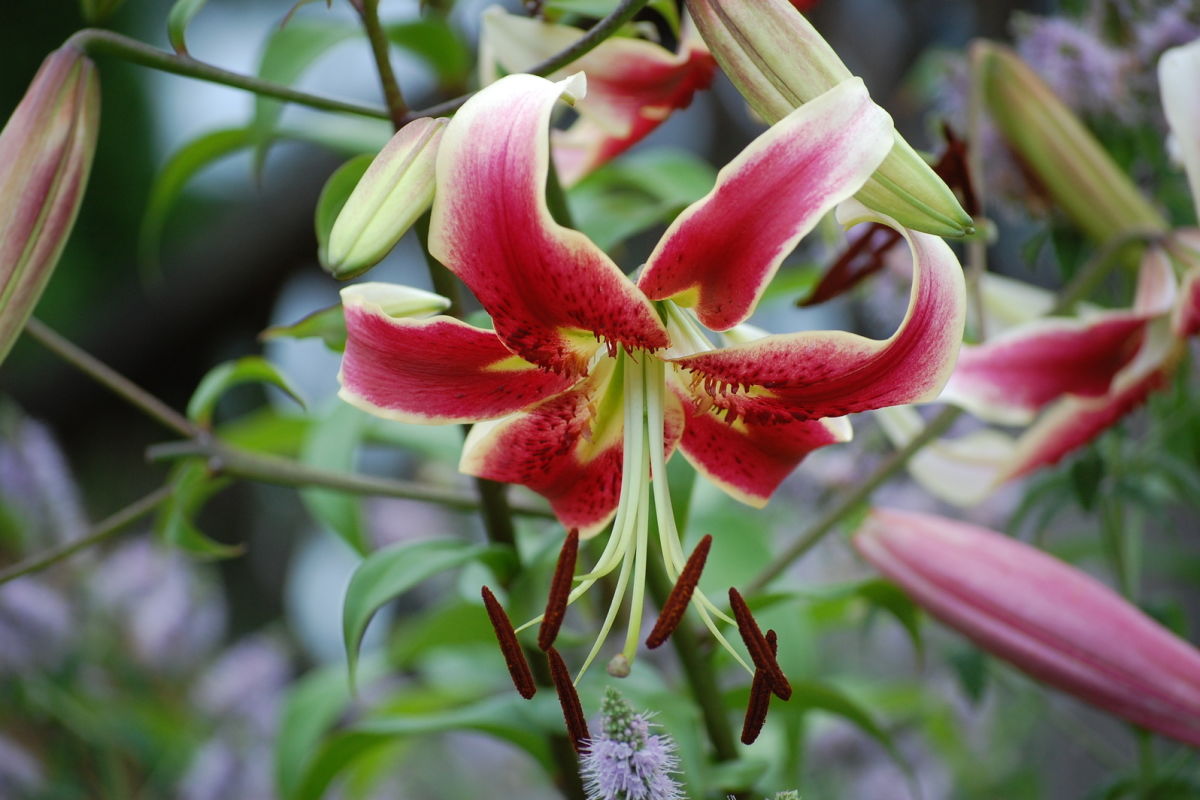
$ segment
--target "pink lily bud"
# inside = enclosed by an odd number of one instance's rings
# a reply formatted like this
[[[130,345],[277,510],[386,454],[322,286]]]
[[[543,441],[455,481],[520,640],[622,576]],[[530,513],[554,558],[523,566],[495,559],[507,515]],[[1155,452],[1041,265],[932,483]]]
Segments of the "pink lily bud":
[[[1034,677],[1138,725],[1200,747],[1200,651],[1174,635],[1099,581],[1035,548],[998,533],[956,521],[918,513],[876,509],[856,534],[853,542],[861,554],[931,614],[972,639],[976,644]]]
[[[5,356],[35,306],[59,258],[75,220],[89,174],[99,126],[99,85],[96,67],[80,50],[66,45],[47,56],[27,92],[0,133],[0,361]]]

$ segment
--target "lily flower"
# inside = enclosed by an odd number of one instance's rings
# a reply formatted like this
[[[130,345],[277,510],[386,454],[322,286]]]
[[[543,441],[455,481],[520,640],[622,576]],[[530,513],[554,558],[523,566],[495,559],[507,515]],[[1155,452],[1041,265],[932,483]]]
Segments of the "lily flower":
[[[688,107],[695,92],[711,85],[717,65],[688,17],[684,15],[676,52],[644,39],[615,35],[572,63],[569,69],[587,74],[588,94],[574,106],[580,117],[567,128],[552,135],[552,151],[557,175],[563,186],[569,186],[640,141],[662,123],[675,110]],[[508,12],[496,5],[484,11],[480,47],[480,83],[487,86],[502,75],[520,72],[577,42],[585,32],[572,26],[548,23]],[[548,76],[555,80],[567,77],[566,68]]]
[[[877,508],[855,535],[853,542],[862,556],[939,620],[966,635],[983,649],[1007,661],[1033,677],[1133,723],[1195,746],[1200,746],[1200,651],[1159,625],[1124,598],[1089,575],[1037,549],[999,533],[937,516]]]
[[[932,492],[951,502],[971,504],[984,498],[999,485],[1056,462],[1091,441],[1144,402],[1150,393],[1164,386],[1185,352],[1188,338],[1200,332],[1200,229],[1184,228],[1155,235],[1141,259],[1136,293],[1131,308],[1107,311],[1083,310],[1078,317],[1019,318],[1019,323],[979,346],[965,345],[941,400],[959,405],[988,423],[1029,426],[1016,438],[988,430],[968,440],[943,442],[914,462],[914,475]],[[1193,89],[1200,70],[1199,41],[1166,52],[1159,63],[1164,112],[1184,155],[1184,165],[1194,192],[1200,191],[1200,106]],[[1086,148],[1088,169],[1077,171],[1119,182],[1115,193],[1128,208],[1137,191],[1092,139]],[[909,409],[885,411],[885,429],[900,446],[920,430]],[[1044,109],[1054,96],[1032,90]],[[1027,127],[1025,146],[1037,150],[1038,142]],[[1031,308],[1047,311],[1051,301],[1027,304]],[[1075,138],[1091,136],[1078,125],[1072,127]],[[1143,225],[1137,217],[1127,217],[1132,225]],[[1074,175],[1059,162],[1055,169]],[[1070,113],[1056,106],[1056,116]],[[1027,286],[1023,294],[1040,291]],[[1081,194],[1090,183],[1076,187]]]
[[[949,374],[962,334],[965,301],[961,268],[948,246],[937,237],[901,230],[913,253],[914,279],[909,311],[894,336],[882,342],[839,331],[797,332],[716,348],[706,329],[737,334],[784,257],[827,211],[856,192],[892,146],[892,124],[858,79],[848,80],[779,121],[721,170],[713,191],[680,214],[667,230],[635,283],[589,239],[552,219],[545,200],[550,116],[561,94],[577,97],[584,89],[581,77],[557,83],[529,75],[511,75],[480,91],[448,124],[438,153],[436,194],[429,238],[430,252],[470,287],[495,324],[490,331],[446,317],[396,319],[377,299],[378,285],[343,289],[348,338],[340,375],[344,400],[381,417],[426,424],[474,422],[459,467],[468,474],[527,486],[546,497],[564,526],[592,536],[614,521],[603,554],[569,594],[572,603],[601,577],[619,569],[615,596],[588,662],[595,656],[631,587],[630,635],[610,671],[625,672],[637,649],[643,607],[651,492],[668,576],[676,580],[686,566],[666,486],[666,462],[676,447],[699,470],[737,499],[758,507],[811,450],[850,438],[847,413],[935,397]],[[730,620],[698,591],[694,594],[703,619],[723,642],[708,613]],[[894,221],[862,211],[858,217],[895,226]]]

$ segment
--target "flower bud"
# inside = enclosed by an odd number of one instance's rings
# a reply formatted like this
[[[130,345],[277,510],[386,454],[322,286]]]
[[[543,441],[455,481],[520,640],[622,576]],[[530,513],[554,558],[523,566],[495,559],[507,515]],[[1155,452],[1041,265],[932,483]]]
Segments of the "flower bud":
[[[983,102],[1010,146],[1069,217],[1086,233],[1101,242],[1137,232],[1165,232],[1167,224],[1094,137],[1045,82],[1009,48],[982,40],[971,47],[972,66],[982,91]]]
[[[98,133],[100,100],[98,74],[94,65],[80,50],[68,45],[50,54],[0,134],[0,361],[7,353],[36,304],[58,260],[72,229],[88,178]]]
[[[1200,745],[1200,651],[1171,633],[1099,581],[1037,549],[1006,536],[971,525],[929,515],[891,510],[875,510],[853,538],[859,552],[935,617],[971,638],[983,649],[1005,659],[1032,676],[1136,724],[1195,746]]]
[[[712,54],[752,108],[762,118],[772,124],[800,106],[853,76],[831,47],[788,0],[687,0],[687,7]],[[895,147],[856,197],[867,206],[893,218],[906,227],[940,236],[962,236],[972,230],[972,221],[949,188],[918,153],[897,132]]]
[[[422,118],[408,124],[393,136],[372,162],[344,205],[331,230],[327,251],[322,256],[325,267],[334,277],[346,279],[360,274],[383,259],[420,215],[431,207],[434,194],[436,155],[447,119]]]

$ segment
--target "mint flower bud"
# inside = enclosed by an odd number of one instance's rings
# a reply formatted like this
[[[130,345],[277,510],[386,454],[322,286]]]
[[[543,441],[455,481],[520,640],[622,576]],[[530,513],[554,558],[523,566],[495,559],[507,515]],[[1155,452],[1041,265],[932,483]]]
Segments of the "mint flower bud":
[[[650,734],[651,724],[646,714],[638,714],[616,690],[608,688],[602,702],[600,734],[587,742],[582,758],[582,773],[589,800],[681,800],[684,796],[672,775],[678,772],[679,760],[675,753],[675,744],[667,735]]]

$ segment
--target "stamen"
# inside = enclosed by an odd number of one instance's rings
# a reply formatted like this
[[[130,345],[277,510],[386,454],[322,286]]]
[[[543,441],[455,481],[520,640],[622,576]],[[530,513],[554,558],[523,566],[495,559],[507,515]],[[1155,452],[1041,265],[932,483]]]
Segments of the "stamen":
[[[526,699],[533,698],[536,688],[531,670],[509,618],[501,605],[487,586],[483,586],[481,592],[488,615],[495,632],[503,655],[515,687],[520,695]]]
[[[765,672],[760,669],[755,672],[750,692],[750,696],[741,734],[741,742],[749,746],[758,738],[766,719],[772,693],[770,681]],[[774,630],[768,630],[765,637],[773,656],[777,651],[777,637]]]
[[[734,588],[730,586],[729,593],[730,604],[742,638],[754,662],[757,669],[765,673],[770,683],[773,693],[785,701],[789,699],[792,692],[791,687],[778,664],[767,640],[762,633],[740,593]]]
[[[661,610],[657,621],[646,642],[648,649],[654,649],[662,645],[679,625],[691,600],[711,547],[712,535],[705,535],[698,544],[685,565]]]
[[[547,651],[551,677],[561,705],[568,734],[577,753],[582,753],[585,748],[585,743],[590,739],[590,735],[579,697],[575,689],[566,666],[561,656],[555,648],[550,647]]]
[[[549,596],[538,636],[538,647],[545,652],[553,645],[565,616],[577,557],[579,542],[579,533],[577,529],[572,529],[567,536],[560,553],[550,588]]]

